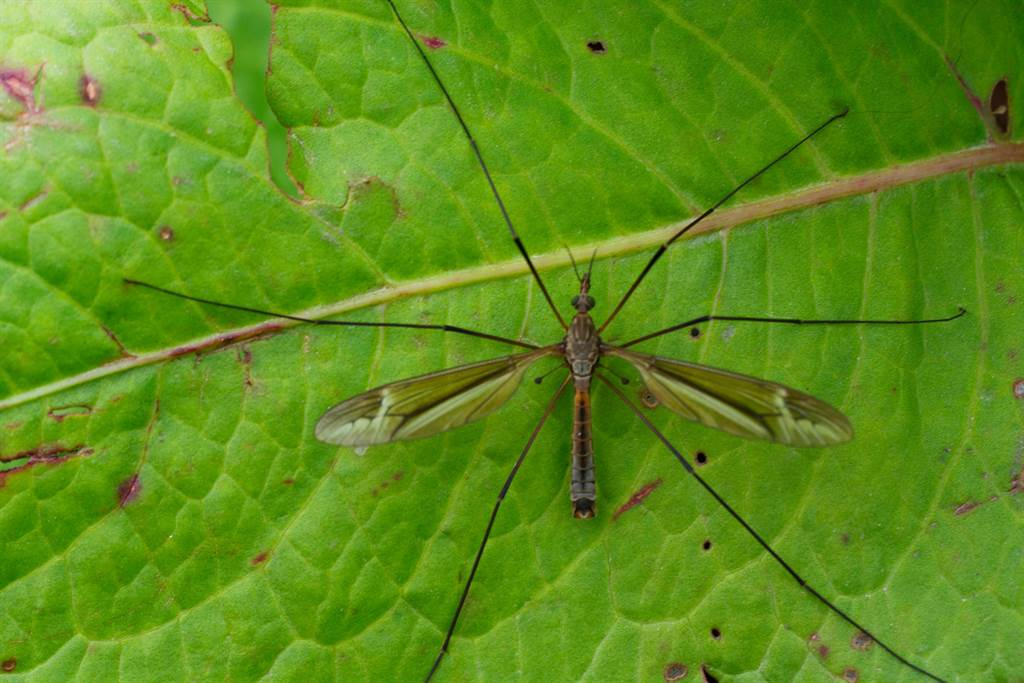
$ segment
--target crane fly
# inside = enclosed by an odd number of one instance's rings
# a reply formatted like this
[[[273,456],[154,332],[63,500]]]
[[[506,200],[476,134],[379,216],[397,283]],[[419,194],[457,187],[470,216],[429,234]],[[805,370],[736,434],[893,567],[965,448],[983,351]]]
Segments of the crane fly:
[[[593,260],[582,274],[569,251],[580,288],[570,302],[575,314],[566,322],[516,230],[479,147],[448,89],[392,0],[387,0],[398,24],[411,41],[466,137],[516,248],[564,334],[556,343],[542,346],[449,324],[343,321],[308,318],[201,298],[133,279],[124,282],[199,303],[318,325],[420,329],[470,336],[521,348],[521,352],[426,374],[377,387],[328,408],[315,427],[316,438],[327,443],[356,448],[429,437],[483,418],[502,407],[513,396],[531,365],[544,358],[561,358],[566,372],[512,466],[498,494],[470,570],[437,656],[426,674],[427,682],[435,675],[449,647],[501,505],[544,424],[571,385],[572,395],[571,472],[569,498],[572,516],[588,520],[597,514],[597,481],[592,433],[591,394],[595,380],[609,389],[665,447],[685,469],[798,584],[826,608],[869,638],[904,666],[936,682],[945,680],[907,659],[809,585],[713,487],[697,473],[689,461],[605,373],[602,359],[618,359],[631,364],[641,377],[645,399],[688,420],[740,437],[799,447],[825,447],[850,441],[854,432],[849,420],[832,406],[812,396],[777,383],[716,368],[634,351],[629,348],[657,337],[715,321],[792,325],[912,325],[953,321],[966,313],[964,307],[945,317],[908,320],[886,319],[808,319],[710,314],[699,316],[616,345],[603,341],[602,335],[668,248],[738,192],[846,114],[845,109],[830,117],[687,223],[657,249],[600,326],[589,314],[596,302],[590,292]]]

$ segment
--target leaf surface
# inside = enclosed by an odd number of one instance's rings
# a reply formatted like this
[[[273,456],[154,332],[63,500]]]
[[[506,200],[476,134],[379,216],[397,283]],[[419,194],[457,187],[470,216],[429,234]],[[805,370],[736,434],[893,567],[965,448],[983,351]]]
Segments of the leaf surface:
[[[430,439],[375,447],[364,455],[316,442],[313,427],[326,408],[373,386],[512,351],[490,342],[412,331],[335,330],[282,324],[123,287],[123,276],[252,307],[363,319],[453,324],[547,345],[561,333],[517,254],[453,115],[384,2],[282,2],[275,8],[268,92],[276,116],[290,131],[289,170],[303,194],[292,202],[270,182],[264,133],[232,94],[231,43],[198,2],[0,3],[0,604],[0,663],[9,680],[422,680],[439,647],[495,495],[556,382],[526,383],[500,414]],[[1020,334],[1024,326],[1021,24],[1016,3],[984,0],[966,7],[893,2],[870,8],[754,2],[727,10],[719,3],[400,3],[476,136],[522,237],[564,313],[576,283],[562,244],[584,259],[595,246],[595,318],[604,317],[661,240],[843,105],[851,115],[753,184],[662,259],[605,336],[618,342],[706,313],[842,318],[936,317],[968,308],[956,323],[914,328],[794,328],[719,323],[637,348],[780,382],[838,406],[855,427],[851,443],[823,450],[799,450],[720,435],[655,408],[650,415],[679,449],[707,460],[699,471],[813,586],[910,659],[951,681],[1009,681],[1024,654],[1024,370]],[[685,667],[693,681],[703,666],[721,681],[923,681],[875,646],[861,648],[853,630],[801,590],[695,483],[613,395],[594,393],[599,517],[583,523],[568,514],[569,411],[555,412],[510,490],[439,680],[664,680]],[[987,109],[989,90],[1008,78],[1011,127],[1003,134]]]

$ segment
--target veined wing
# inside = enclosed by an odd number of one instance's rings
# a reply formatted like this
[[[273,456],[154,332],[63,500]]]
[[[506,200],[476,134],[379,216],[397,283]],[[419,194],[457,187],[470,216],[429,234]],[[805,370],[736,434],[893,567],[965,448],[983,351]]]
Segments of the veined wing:
[[[332,407],[319,420],[315,432],[317,439],[328,443],[358,447],[424,437],[462,425],[485,416],[497,409],[514,393],[528,367],[540,358],[558,352],[558,347],[545,347],[533,351],[465,365],[384,385],[358,395]]]
[[[686,418],[716,429],[747,438],[763,439],[793,446],[827,446],[847,441],[853,437],[852,427],[845,416],[829,405],[809,395],[779,384],[714,368],[662,357],[638,353],[606,346],[606,354],[626,359],[639,370],[647,388],[664,406]]]

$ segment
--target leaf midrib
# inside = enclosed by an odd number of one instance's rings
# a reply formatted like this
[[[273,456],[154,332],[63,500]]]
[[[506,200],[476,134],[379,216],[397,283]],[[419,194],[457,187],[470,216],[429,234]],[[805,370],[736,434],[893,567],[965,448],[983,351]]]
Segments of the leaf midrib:
[[[763,199],[712,214],[688,234],[689,238],[854,196],[868,194],[912,183],[993,166],[1024,163],[1024,143],[999,143],[969,149],[806,187],[798,191]],[[1,411],[93,381],[140,367],[265,336],[302,324],[293,320],[272,319],[252,325],[233,328],[170,347],[121,359],[0,400]],[[338,301],[295,312],[283,311],[295,316],[319,320],[365,308],[469,285],[525,275],[530,271],[520,257],[481,265],[380,288]],[[595,250],[603,258],[628,255],[663,244],[694,217],[690,217],[670,225],[626,236],[578,245],[577,251],[588,254]],[[568,252],[560,250],[530,256],[538,270],[545,271],[570,266]]]

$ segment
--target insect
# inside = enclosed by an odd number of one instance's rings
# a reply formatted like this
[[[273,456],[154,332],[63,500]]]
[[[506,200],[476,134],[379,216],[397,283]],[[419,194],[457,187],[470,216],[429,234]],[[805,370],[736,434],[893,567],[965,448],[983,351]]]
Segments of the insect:
[[[699,316],[619,344],[609,344],[601,337],[668,248],[732,197],[816,135],[846,115],[845,109],[829,118],[680,229],[656,250],[607,317],[599,324],[589,315],[596,302],[591,294],[592,263],[582,274],[575,265],[579,288],[571,302],[574,315],[568,322],[552,297],[515,228],[478,145],[455,102],[392,0],[388,0],[392,11],[443,94],[471,146],[512,239],[564,334],[562,338],[544,346],[452,325],[314,320],[186,295],[136,280],[126,282],[210,305],[323,325],[427,329],[491,340],[524,349],[518,353],[427,374],[377,387],[328,408],[316,426],[316,438],[329,443],[356,448],[427,437],[488,416],[509,401],[532,364],[546,357],[564,360],[564,375],[506,477],[495,502],[472,565],[437,656],[425,677],[428,681],[436,674],[447,652],[502,503],[535,440],[565,393],[572,391],[571,472],[569,498],[571,513],[581,520],[596,516],[598,497],[590,397],[596,382],[607,388],[639,419],[704,489],[807,591],[836,615],[866,634],[905,666],[933,680],[943,680],[895,651],[812,587],[696,471],[684,456],[604,372],[603,360],[616,358],[631,364],[640,375],[645,388],[657,403],[684,418],[737,436],[802,447],[824,447],[849,441],[854,432],[846,416],[817,398],[776,383],[705,366],[633,351],[631,347],[661,336],[714,321],[792,325],[901,325],[949,322],[965,314],[963,307],[949,317],[909,320],[850,319],[806,319],[708,314]]]

